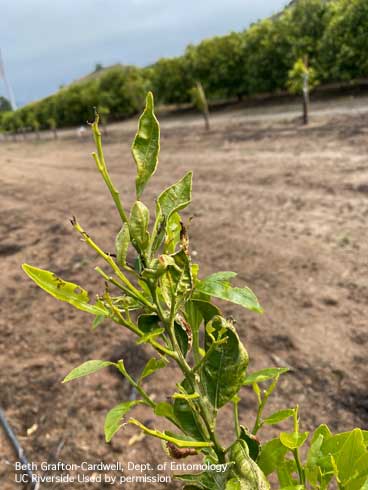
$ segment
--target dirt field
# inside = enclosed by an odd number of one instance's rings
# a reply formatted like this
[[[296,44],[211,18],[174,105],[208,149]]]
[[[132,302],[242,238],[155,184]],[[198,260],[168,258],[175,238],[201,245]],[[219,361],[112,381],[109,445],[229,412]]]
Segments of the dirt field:
[[[155,193],[181,177],[188,168],[194,171],[194,200],[185,217],[194,216],[190,227],[191,249],[196,251],[202,275],[221,270],[237,270],[240,284],[247,284],[255,291],[266,312],[261,317],[228,305],[224,311],[235,318],[251,356],[250,370],[279,365],[291,367],[273,398],[270,409],[301,405],[302,428],[309,431],[324,421],[339,432],[357,426],[368,428],[367,361],[368,331],[368,113],[326,115],[326,111],[315,116],[309,128],[302,128],[292,113],[270,119],[245,117],[235,111],[216,114],[211,132],[206,134],[198,117],[163,119],[160,167],[144,196],[151,207]],[[23,261],[50,270],[95,292],[102,291],[103,283],[93,269],[100,263],[73,232],[68,220],[73,214],[104,249],[111,252],[120,220],[89,156],[94,147],[88,137],[81,141],[70,131],[59,141],[0,142],[0,250],[2,275],[0,301],[0,404],[30,460],[66,463],[128,461],[157,463],[169,460],[156,441],[130,439],[137,433],[131,426],[120,432],[109,446],[103,442],[103,420],[108,409],[131,395],[128,385],[109,370],[64,386],[59,382],[69,370],[87,359],[123,358],[135,375],[149,357],[125,330],[107,323],[91,333],[89,316],[51,298],[29,281],[20,268]],[[112,127],[104,147],[112,176],[127,206],[133,202],[135,166],[128,152],[136,123],[131,121]],[[0,481],[2,490],[21,488],[14,481],[14,453],[0,430]],[[177,372],[173,369],[157,375],[148,389],[162,400],[173,388]],[[253,394],[245,389],[240,411],[243,424],[252,426]],[[117,485],[82,483],[43,485],[53,489],[122,488]],[[161,427],[145,409],[136,408],[134,415],[147,423]],[[226,442],[231,427],[226,410],[220,425]],[[174,483],[143,488],[177,488]],[[259,436],[268,439],[273,431],[264,430]],[[126,488],[137,489],[144,485],[126,484]]]

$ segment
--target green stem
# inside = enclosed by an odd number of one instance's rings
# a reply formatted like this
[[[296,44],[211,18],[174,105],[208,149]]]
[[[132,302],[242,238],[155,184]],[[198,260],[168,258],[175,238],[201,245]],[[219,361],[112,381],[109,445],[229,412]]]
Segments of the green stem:
[[[239,419],[238,405],[240,400],[239,397],[235,396],[237,397],[233,400],[233,407],[234,423],[235,433],[237,438],[239,438],[241,434],[241,430],[240,426]]]
[[[176,360],[177,359],[176,352],[173,351],[160,344],[160,343],[153,339],[149,339],[148,341],[155,349],[161,353],[165,354],[174,360]],[[133,330],[139,337],[143,337],[144,333],[139,330],[133,322],[128,320],[124,320],[124,325],[126,326],[130,325],[131,330],[133,328],[135,329]]]
[[[263,400],[257,393],[258,399],[258,407],[256,419],[252,432],[253,435],[256,435],[259,430],[262,426],[263,425],[262,416],[265,407],[269,397],[275,389],[278,382],[279,376],[277,376],[272,383],[268,389],[268,390],[264,392]]]
[[[213,448],[220,462],[225,462],[225,456],[224,451],[219,442],[215,433],[211,417],[201,397],[203,396],[202,389],[196,378],[195,374],[183,355],[175,335],[175,319],[176,311],[175,296],[173,297],[169,315],[166,315],[162,308],[158,298],[156,289],[154,284],[147,282],[151,292],[159,316],[161,321],[166,327],[173,349],[173,357],[176,362],[191,386],[192,391],[200,394],[200,399],[190,402],[196,406],[191,406],[194,419],[204,438],[209,439],[213,444]],[[204,431],[203,423],[206,430]]]
[[[197,370],[200,364],[202,364],[201,362],[204,357],[201,353],[200,348],[199,329],[192,329],[193,343],[193,357],[196,364],[196,365],[193,369],[193,370]]]
[[[92,129],[94,140],[96,145],[97,153],[93,153],[92,155],[96,163],[97,167],[103,178],[111,194],[118,211],[123,222],[128,223],[128,219],[124,210],[122,204],[120,200],[119,193],[113,184],[109,175],[103,153],[101,137],[101,133],[98,126],[99,118],[98,114],[96,114],[96,118],[94,123],[92,125]]]
[[[297,468],[297,470],[300,482],[303,486],[305,483],[305,476],[300,459],[299,451],[298,447],[292,451],[293,453]],[[294,411],[293,417],[294,423],[294,431],[295,433],[299,433],[299,405],[297,405]]]
[[[148,301],[133,285],[128,279],[122,272],[111,256],[105,253],[90,237],[84,230],[77,221],[73,216],[71,222],[75,230],[81,234],[85,242],[107,262],[113,270],[116,275],[126,286],[130,293],[143,304],[148,307],[153,311],[157,311],[156,310],[155,306]]]
[[[98,272],[105,280],[106,281],[112,283],[127,295],[141,302],[141,301],[140,297],[136,296],[133,292],[126,287],[111,276],[107,275],[100,267],[95,267],[96,272]]]
[[[199,370],[206,361],[216,347],[222,344],[227,342],[227,338],[225,338],[218,341],[214,341],[209,348],[205,354],[193,368],[193,370],[191,371],[195,372]]]
[[[214,445],[214,449],[220,462],[223,463],[225,460],[224,451],[218,440],[211,419],[214,417],[211,417],[202,399],[203,394],[202,392],[202,388],[197,381],[193,371],[185,359],[178,344],[175,334],[174,328],[175,310],[175,304],[173,299],[171,307],[169,322],[169,332],[173,346],[177,354],[177,362],[183,373],[190,383],[193,391],[198,393],[201,397],[196,402],[200,411],[200,415],[208,431],[210,439]],[[193,414],[196,418],[196,413],[194,410]]]
[[[301,463],[298,449],[295,449],[292,451],[293,453],[296,465],[300,483],[302,485],[306,484],[305,483],[305,477],[303,468]]]
[[[137,383],[134,380],[127,372],[123,362],[122,361],[118,361],[117,365],[119,370],[128,381],[137,391],[142,397],[146,404],[150,406],[151,408],[155,409],[156,405],[142,387]]]
[[[163,217],[161,213],[159,211],[158,215],[156,212],[156,217],[151,236],[147,252],[148,259],[151,260],[152,254],[152,248],[155,240],[157,236],[160,231],[160,227],[165,225],[164,221],[163,223],[162,221]]]

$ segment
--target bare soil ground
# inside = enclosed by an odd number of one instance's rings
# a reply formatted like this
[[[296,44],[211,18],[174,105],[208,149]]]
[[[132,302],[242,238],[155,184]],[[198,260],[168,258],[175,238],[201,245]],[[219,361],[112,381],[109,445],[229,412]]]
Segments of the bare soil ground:
[[[190,226],[191,248],[196,251],[202,275],[221,270],[237,270],[239,283],[252,286],[266,312],[260,316],[226,305],[225,313],[234,317],[251,356],[250,370],[279,365],[291,367],[273,398],[270,409],[301,405],[302,429],[311,430],[324,421],[335,431],[368,426],[367,364],[368,268],[368,114],[361,112],[348,115],[320,113],[307,129],[300,126],[299,120],[288,117],[259,118],[243,117],[229,111],[215,115],[211,132],[204,132],[199,117],[169,118],[162,122],[162,149],[159,170],[145,193],[145,201],[152,204],[156,193],[182,176],[187,169],[194,170],[194,200],[185,217],[194,216]],[[23,262],[50,269],[62,277],[88,287],[94,293],[103,291],[103,283],[93,269],[101,263],[74,233],[67,218],[75,214],[88,233],[107,251],[113,251],[114,238],[119,228],[119,218],[89,155],[94,148],[89,138],[77,139],[72,131],[57,141],[0,142],[0,254],[1,258],[0,331],[0,404],[31,461],[62,461],[67,463],[127,461],[156,463],[169,460],[156,441],[131,439],[137,432],[128,426],[108,446],[103,439],[103,419],[109,408],[133,395],[125,382],[108,370],[64,386],[59,382],[69,370],[87,359],[123,358],[134,374],[138,373],[151,353],[136,346],[131,335],[108,322],[91,333],[91,317],[46,295],[26,278],[20,267]],[[130,121],[113,127],[104,145],[112,176],[127,206],[133,202],[135,167],[128,149],[137,123]],[[0,481],[2,490],[21,488],[14,481],[13,464],[16,458],[0,429]],[[173,390],[177,371],[172,367],[153,378],[148,390],[162,400]],[[249,426],[253,425],[254,397],[245,389],[240,407],[242,423]],[[117,485],[82,483],[44,485],[51,489],[121,488]],[[228,410],[224,411],[220,426],[225,441],[229,439],[232,428]],[[134,416],[150,425],[161,427],[145,409],[137,408]],[[174,483],[158,485],[126,484],[126,488],[177,488]],[[261,439],[270,438],[272,431],[262,430]]]

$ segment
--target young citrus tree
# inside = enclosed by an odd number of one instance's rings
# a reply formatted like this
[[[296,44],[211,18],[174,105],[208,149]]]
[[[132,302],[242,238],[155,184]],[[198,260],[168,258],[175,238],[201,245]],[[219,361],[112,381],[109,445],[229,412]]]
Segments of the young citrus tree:
[[[293,67],[288,74],[288,83],[287,83],[289,92],[293,94],[303,94],[303,124],[307,125],[309,121],[310,92],[319,84],[314,68],[308,66],[307,58],[304,59],[300,58],[295,63]]]
[[[139,394],[137,400],[123,401],[107,412],[104,429],[106,441],[110,441],[127,422],[148,435],[162,440],[171,458],[182,458],[197,454],[202,455],[209,469],[198,474],[177,475],[187,490],[265,490],[269,488],[268,476],[275,473],[283,490],[327,489],[334,480],[344,490],[368,490],[368,431],[357,430],[335,435],[323,424],[310,436],[299,428],[298,407],[281,410],[275,413],[265,413],[267,402],[286,368],[268,368],[248,374],[248,353],[233,324],[212,301],[214,297],[234,304],[260,314],[262,309],[254,293],[248,287],[234,287],[231,282],[237,274],[227,271],[201,277],[198,264],[192,261],[188,235],[179,212],[191,203],[192,173],[188,172],[180,180],[161,192],[157,198],[152,227],[149,210],[141,200],[145,188],[157,167],[160,144],[159,125],[154,114],[153,97],[149,92],[132,149],[137,171],[135,184],[136,200],[128,213],[110,177],[103,153],[97,115],[92,129],[97,151],[93,155],[96,165],[112,196],[123,226],[115,238],[116,257],[104,252],[76,219],[72,218],[72,225],[82,238],[106,263],[106,269],[95,268],[106,284],[104,292],[92,302],[87,291],[78,285],[64,280],[48,271],[24,264],[23,269],[34,282],[53,296],[95,316],[95,327],[106,317],[134,333],[138,344],[149,344],[154,354],[136,379],[128,372],[123,359],[116,362],[90,359],[74,369],[64,378],[65,383],[93,373],[108,366],[116,368]],[[156,400],[142,382],[160,369],[165,369],[170,362],[180,367],[181,376],[169,400]],[[252,429],[241,424],[238,407],[245,386],[252,386],[258,402]],[[137,405],[144,405],[152,410],[158,419],[163,418],[171,422],[172,430],[148,427],[134,417],[127,418]],[[230,403],[235,421],[231,445],[224,447],[223,438],[216,425],[219,412]],[[262,445],[256,436],[261,428],[277,424],[290,418],[290,429]],[[310,443],[303,462],[299,451],[309,438]],[[134,265],[127,261],[128,251],[133,251],[136,257]],[[212,471],[212,465],[220,465],[221,471]]]
[[[203,116],[205,125],[205,129],[208,131],[210,128],[210,124],[209,111],[208,104],[204,89],[201,82],[197,81],[195,86],[191,90],[192,103],[195,107]]]

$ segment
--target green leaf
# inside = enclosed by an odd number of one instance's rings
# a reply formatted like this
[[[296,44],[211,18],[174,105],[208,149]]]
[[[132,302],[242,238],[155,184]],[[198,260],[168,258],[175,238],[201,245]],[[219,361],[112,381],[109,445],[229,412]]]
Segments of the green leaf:
[[[134,270],[139,274],[141,274],[143,269],[143,266],[142,261],[139,255],[135,258],[134,263]]]
[[[293,486],[282,487],[282,489],[280,490],[305,490],[305,489],[304,485],[291,485]]]
[[[250,458],[248,448],[246,444],[243,440],[239,440],[231,446],[230,459],[234,462],[234,466],[231,469],[231,473],[239,482],[240,486],[240,490],[268,490],[270,487],[264,474],[256,463]]]
[[[100,326],[106,318],[106,316],[102,315],[96,315],[94,320],[92,324],[92,330],[94,330]]]
[[[155,314],[143,314],[139,316],[138,321],[138,327],[141,331],[145,333],[149,333],[156,330],[156,329],[160,327],[160,321],[159,317]]]
[[[138,327],[144,335],[138,339],[136,343],[139,345],[161,335],[165,332],[164,328],[160,326],[160,320],[158,316],[154,314],[141,314],[138,319]]]
[[[266,443],[267,444],[262,445],[259,459],[258,460],[258,464],[262,470],[265,474],[267,476],[276,470],[277,467],[281,465],[287,452],[287,448],[282,445],[281,441],[277,438],[275,438]]]
[[[136,300],[136,299],[126,295],[121,295],[123,296],[119,296],[111,298],[113,305],[124,311],[128,310],[131,311],[137,310],[142,308],[142,303],[138,300]]]
[[[312,443],[319,438],[320,435],[322,435],[325,441],[332,437],[332,434],[330,430],[326,424],[322,424],[314,431],[311,442]]]
[[[160,325],[160,321],[159,317],[155,314],[141,314],[138,319],[138,327],[143,334],[136,342],[138,345],[143,343],[148,342],[152,339],[161,335],[165,332],[165,329]]]
[[[275,425],[286,419],[294,415],[294,409],[284,409],[274,413],[263,420],[264,423],[268,425]]]
[[[339,455],[342,449],[348,440],[352,436],[353,431],[350,432],[345,432],[333,435],[323,441],[321,448],[321,452],[323,456],[318,462],[319,466],[323,469],[324,472],[328,472],[334,470],[331,462],[333,457],[335,462],[339,460]],[[364,435],[363,431],[360,431],[363,439],[363,444],[365,447]],[[360,438],[360,436],[357,437]]]
[[[174,414],[176,419],[179,423],[184,433],[196,439],[201,439],[202,437],[200,428],[198,427],[191,408],[190,404],[186,400],[180,399],[175,399],[173,406],[174,410]],[[188,393],[191,393],[189,382],[185,378],[181,384],[182,388]]]
[[[108,366],[116,366],[116,364],[112,362],[107,361],[95,360],[90,360],[73,369],[64,379],[62,382],[65,383],[78,378],[83,377],[96,372]]]
[[[241,490],[241,485],[238,479],[234,478],[233,478],[227,482],[225,490]]]
[[[191,265],[190,260],[183,249],[170,256],[172,260],[174,260],[174,266],[168,264],[167,269],[164,274],[161,275],[159,280],[160,290],[164,300],[169,307],[171,307],[171,303],[175,302],[175,310],[177,311],[185,300],[190,296],[193,286],[193,281],[191,273]]]
[[[180,216],[177,212],[173,212],[167,221],[166,230],[166,236],[165,245],[164,249],[166,254],[171,254],[175,253],[177,245],[180,241],[181,225],[181,220]]]
[[[304,444],[307,439],[309,434],[308,432],[300,433],[295,432],[291,433],[282,432],[279,437],[282,444],[287,448],[292,450],[300,447]]]
[[[116,260],[119,265],[124,266],[126,265],[126,260],[128,249],[130,243],[130,239],[129,226],[124,223],[115,240]]]
[[[364,482],[362,488],[361,486],[360,490],[368,490],[368,477]]]
[[[209,471],[196,474],[186,474],[174,475],[175,480],[183,481],[189,484],[184,487],[184,490],[191,490],[195,489],[206,490],[224,490],[228,474],[228,471],[220,472]]]
[[[174,323],[174,328],[175,336],[177,340],[179,347],[184,357],[186,357],[189,349],[190,347],[190,339],[189,339],[187,331],[184,329],[182,325],[177,322]]]
[[[282,374],[287,372],[290,370],[287,368],[267,368],[247,375],[244,385],[252,385],[255,383],[259,383],[274,379],[278,377]]]
[[[211,349],[206,358],[201,369],[201,378],[209,400],[215,409],[220,408],[232,399],[244,383],[248,364],[248,355],[246,350],[240,340],[232,324],[219,316],[215,316],[212,321],[207,324],[205,339],[205,348],[206,352]],[[226,342],[211,347],[212,343],[226,338]]]
[[[151,238],[152,242],[151,252],[153,253],[157,251],[159,249],[163,242],[166,234],[166,222],[165,218],[161,215],[157,215],[154,227]]]
[[[196,294],[186,305],[186,310],[190,315],[191,309],[195,310],[192,313],[198,316],[196,322],[200,321],[199,322],[197,327],[198,329],[203,318],[205,324],[212,320],[215,316],[221,316],[221,313],[218,307],[214,305],[205,299],[199,299]],[[192,326],[192,319],[188,320]],[[207,296],[204,297],[207,298]]]
[[[183,249],[170,256],[175,260],[176,268],[180,270],[178,274],[174,268],[169,268],[173,273],[176,283],[175,294],[179,296],[186,295],[192,291],[193,286],[193,282],[190,259]]]
[[[204,279],[197,282],[196,286],[196,290],[209,296],[211,296],[243,306],[244,308],[261,313],[263,311],[254,293],[249,288],[245,287],[241,288],[237,287],[232,287],[229,281],[232,278],[236,276],[236,273],[230,272],[220,272],[211,275]]]
[[[93,305],[89,303],[89,297],[88,292],[76,284],[69,282],[67,282],[56,276],[54,273],[44,270],[25,264],[23,264],[22,267],[24,271],[36,284],[58,300],[66,302],[83,311],[85,311],[94,315],[102,315],[108,318],[109,314],[109,310],[99,300]]]
[[[337,454],[335,458],[336,465],[338,469],[338,476],[342,484],[343,484],[351,478],[356,470],[356,462],[364,455],[367,463],[368,457],[368,453],[365,447],[363,435],[360,429],[354,429],[349,435],[342,446],[340,451]]]
[[[212,319],[215,316],[220,314],[219,310],[214,306],[212,304],[205,301],[189,299],[185,304],[185,313],[186,319],[190,326],[192,331],[192,339],[194,356],[196,362],[199,362],[201,358],[204,354],[204,352],[200,345],[200,327],[202,320],[206,323]]]
[[[368,449],[368,430],[362,430],[362,432],[365,444],[367,447]]]
[[[151,375],[157,371],[158,370],[163,368],[167,366],[167,362],[168,361],[163,358],[158,359],[154,358],[151,358],[146,364],[140,376],[138,384],[140,384],[143,379]]]
[[[308,480],[312,485],[316,485],[321,478],[321,468],[320,464],[325,465],[324,460],[326,460],[325,456],[322,451],[322,446],[325,440],[329,439],[332,435],[328,427],[324,423],[315,430],[312,436],[309,449],[307,455],[307,462],[305,470]],[[330,467],[330,458],[327,463]]]
[[[320,459],[323,455],[322,456],[321,448],[324,438],[322,434],[318,434],[320,435],[316,438],[313,436],[310,447],[308,451],[307,460],[307,465],[311,467],[316,466],[317,466]]]
[[[165,219],[167,223],[171,215],[187,206],[191,202],[192,182],[192,172],[188,172],[184,177],[174,184],[163,191],[159,196],[157,202],[157,207],[156,212],[157,216],[162,215]]]
[[[354,465],[354,469],[352,471],[353,476],[352,480],[346,483],[346,490],[362,490],[367,482],[368,474],[368,452],[366,451],[360,455],[360,456],[356,461]]]
[[[144,256],[148,246],[150,237],[148,231],[149,219],[149,211],[147,207],[140,201],[136,201],[132,207],[130,216],[129,225],[130,238],[133,245],[138,252]]]
[[[290,462],[289,460],[285,460],[282,464],[277,467],[277,475],[279,482],[281,488],[291,486],[295,483],[295,481],[292,476],[292,470],[290,467]]]
[[[154,114],[154,103],[153,94],[149,92],[146,99],[146,107],[139,121],[139,127],[132,146],[132,153],[137,166],[136,189],[137,200],[139,199],[149,179],[156,171],[160,146],[160,133],[159,124]]]
[[[169,420],[173,422],[174,424],[178,424],[178,422],[175,416],[173,404],[165,402],[159,402],[155,407],[154,411],[155,415],[162,417],[164,417]]]
[[[249,452],[249,456],[255,461],[257,460],[260,450],[260,443],[257,438],[257,437],[250,433],[244,426],[240,426],[240,434],[239,439],[244,440],[248,447]]]
[[[110,442],[113,437],[119,430],[123,425],[122,420],[126,414],[130,411],[130,409],[139,404],[142,403],[142,400],[133,400],[135,401],[124,402],[119,404],[110,410],[107,414],[105,420],[104,428],[105,438],[106,442]]]
[[[229,480],[230,472],[228,467],[222,467],[220,471],[205,471],[200,473],[194,474],[188,474],[174,475],[174,478],[187,483],[184,489],[188,489],[197,488],[205,490],[225,490],[223,489],[229,490],[226,485],[228,480]],[[215,463],[215,461],[206,458],[204,463]]]

